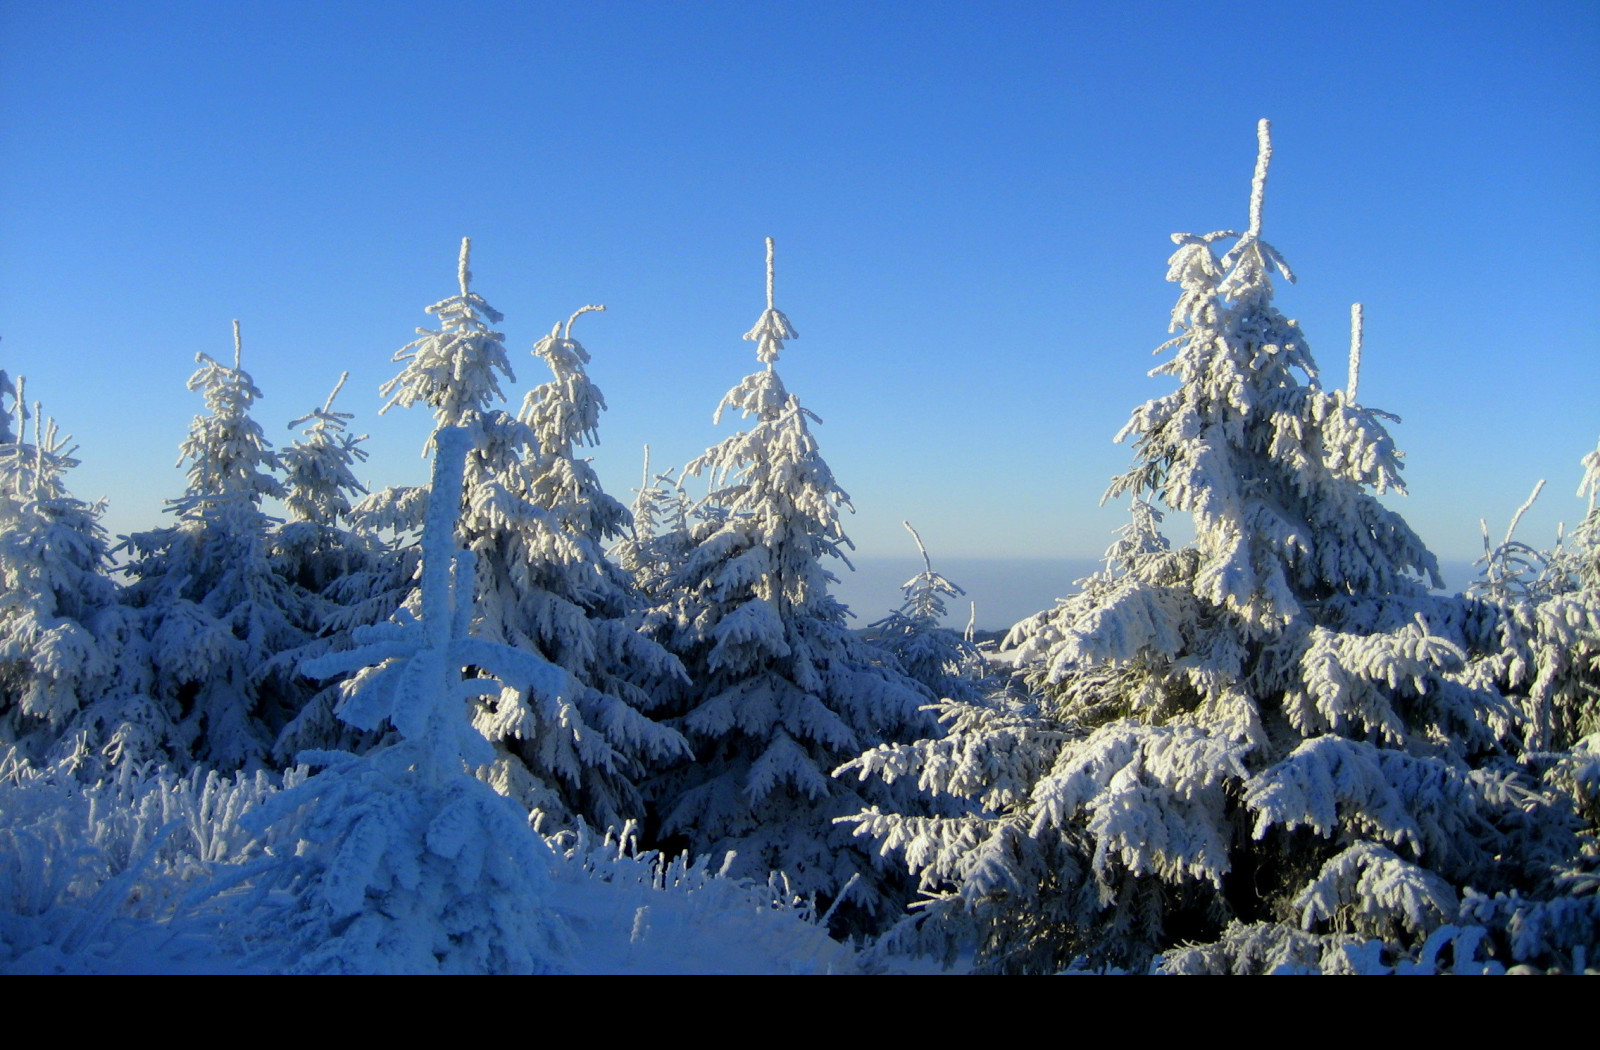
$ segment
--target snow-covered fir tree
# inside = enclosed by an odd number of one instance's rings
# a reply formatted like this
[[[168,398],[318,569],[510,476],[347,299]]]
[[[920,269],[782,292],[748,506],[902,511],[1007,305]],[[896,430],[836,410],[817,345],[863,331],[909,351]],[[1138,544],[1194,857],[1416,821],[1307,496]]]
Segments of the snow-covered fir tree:
[[[728,392],[716,414],[731,408],[754,420],[752,427],[725,440],[685,468],[689,475],[709,474],[711,490],[692,537],[692,547],[670,586],[671,603],[654,620],[659,637],[682,658],[694,683],[678,722],[694,747],[695,761],[657,780],[652,789],[666,835],[684,835],[698,854],[736,851],[735,871],[755,875],[779,869],[798,893],[834,898],[857,873],[865,880],[846,900],[859,925],[864,915],[884,919],[903,904],[903,887],[832,820],[866,805],[873,788],[830,778],[838,763],[880,742],[912,739],[931,726],[921,709],[932,697],[895,668],[893,658],[857,638],[845,625],[846,610],[828,591],[835,578],[824,565],[849,545],[839,517],[849,500],[822,458],[808,424],[818,419],[788,393],[773,365],[795,331],[773,300],[772,243],[767,241],[767,306],[749,334],[763,367]]]
[[[853,769],[983,802],[983,816],[939,821],[869,810],[856,819],[858,830],[906,860],[955,934],[975,937],[983,965],[994,970],[1052,970],[1080,957],[1142,967],[1161,948],[1254,927],[1385,938],[1403,948],[1457,917],[1464,890],[1545,889],[1577,847],[1570,802],[1543,789],[1512,761],[1523,716],[1458,642],[1449,612],[1425,593],[1438,579],[1435,560],[1408,525],[1373,494],[1402,490],[1399,455],[1378,417],[1343,391],[1323,389],[1303,333],[1274,307],[1271,270],[1293,279],[1281,256],[1260,238],[1270,140],[1263,120],[1247,231],[1175,236],[1168,277],[1181,288],[1172,320],[1174,359],[1155,371],[1178,379],[1178,389],[1139,408],[1120,436],[1133,439],[1139,460],[1107,493],[1134,496],[1134,520],[1111,552],[1110,568],[1061,605],[1020,624],[1011,634],[1037,702],[1007,709],[947,708],[948,739],[865,754]],[[1195,542],[1174,551],[1159,534],[1152,498],[1194,519]]]
[[[79,463],[53,419],[45,420],[37,404],[32,413],[32,440],[27,440],[28,420],[18,388],[0,373],[0,391],[11,404],[0,406],[15,413],[15,434],[9,416],[0,420],[0,745],[21,744],[33,758],[41,758],[70,731],[89,732],[93,711],[111,686],[123,655],[115,642],[122,612],[109,574],[109,539],[99,520],[104,504],[86,504],[68,491],[64,474]]]
[[[683,564],[690,550],[690,523],[695,501],[688,495],[674,468],[652,476],[650,465],[650,450],[647,444],[644,450],[643,478],[631,509],[632,523],[628,534],[611,549],[610,553],[617,565],[633,579],[635,585],[651,603],[664,601],[670,590],[671,581]]]
[[[1518,524],[1545,486],[1542,479],[1514,515],[1501,542],[1493,544],[1487,524],[1482,522],[1485,551],[1478,579],[1472,583],[1457,619],[1474,646],[1488,654],[1487,666],[1503,690],[1518,700],[1526,718],[1525,744],[1531,751],[1566,751],[1600,729],[1600,582],[1596,573],[1596,534],[1600,519],[1593,507],[1593,494],[1600,481],[1600,452],[1584,458],[1585,474],[1577,494],[1590,500],[1586,516],[1571,536],[1558,536],[1554,548],[1538,549],[1515,537]]]
[[[275,916],[259,923],[285,968],[298,972],[369,973],[537,973],[557,971],[568,935],[546,905],[552,856],[515,803],[499,795],[470,772],[493,761],[494,751],[473,726],[476,698],[504,694],[557,696],[568,688],[567,674],[536,655],[472,636],[474,557],[456,547],[454,520],[471,434],[450,426],[434,434],[435,464],[424,536],[419,609],[356,631],[357,648],[307,662],[306,672],[325,678],[360,669],[339,716],[363,731],[390,724],[400,739],[361,756],[335,752],[310,753],[307,758],[329,768],[276,797],[251,816],[256,826],[293,825],[302,843],[280,857],[263,882],[292,891]],[[479,669],[477,675],[462,676],[463,666]]]
[[[392,549],[369,530],[355,528],[352,501],[367,493],[353,471],[368,455],[361,445],[367,437],[346,432],[352,414],[334,411],[333,404],[349,375],[344,372],[322,406],[288,424],[290,429],[304,427],[302,435],[278,455],[283,468],[284,505],[289,518],[271,530],[272,560],[277,572],[301,593],[300,626],[309,639],[305,644],[277,655],[278,671],[294,671],[303,660],[350,646],[353,626],[383,621],[396,610],[416,561]],[[274,755],[283,763],[293,763],[296,752],[309,747],[360,746],[334,714],[342,684],[336,681],[311,694],[275,740]],[[403,581],[391,578],[403,563]]]
[[[583,370],[589,354],[559,325],[534,351],[551,365],[555,379],[530,394],[521,420],[491,406],[503,400],[500,379],[514,380],[502,334],[490,327],[503,317],[470,289],[469,241],[463,240],[458,274],[460,293],[427,309],[441,320],[440,330],[419,329],[419,338],[396,355],[407,367],[383,388],[391,406],[429,405],[439,427],[462,427],[472,435],[460,531],[477,564],[476,633],[487,639],[543,656],[572,675],[572,687],[558,695],[500,693],[480,707],[477,726],[500,749],[490,779],[498,789],[561,824],[580,819],[601,827],[643,815],[634,780],[654,763],[687,753],[681,737],[640,712],[654,704],[656,687],[681,677],[681,670],[666,652],[640,635],[629,620],[633,602],[626,576],[607,563],[599,544],[627,527],[627,511],[604,494],[588,463],[575,457],[572,449],[594,441],[603,400]]]
[[[242,347],[237,320],[234,325],[234,358],[231,367],[202,353],[187,386],[204,395],[207,412],[195,418],[181,449],[180,464],[188,463],[186,494],[168,504],[179,520],[173,527],[128,536],[130,599],[143,613],[152,666],[154,698],[166,717],[165,743],[172,757],[231,769],[263,761],[280,727],[292,717],[305,695],[291,670],[277,665],[272,658],[305,642],[303,594],[273,568],[270,532],[274,522],[262,508],[263,499],[283,497],[279,459],[250,410],[261,394],[241,364]]]
[[[982,653],[964,635],[942,625],[947,612],[945,600],[966,594],[963,590],[932,569],[931,560],[918,532],[907,522],[902,523],[914,538],[925,567],[903,585],[904,603],[889,616],[868,626],[877,644],[896,658],[904,672],[927,688],[935,697],[969,701],[978,699],[990,684]]]

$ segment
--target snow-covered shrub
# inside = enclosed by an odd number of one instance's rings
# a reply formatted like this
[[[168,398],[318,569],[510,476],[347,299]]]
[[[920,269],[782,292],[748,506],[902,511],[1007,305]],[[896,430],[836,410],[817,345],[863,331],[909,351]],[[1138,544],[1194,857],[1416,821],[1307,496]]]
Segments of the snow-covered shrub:
[[[185,775],[126,762],[108,765],[82,751],[47,767],[33,767],[14,753],[0,758],[0,973],[78,972],[101,973],[231,969],[245,963],[228,949],[235,941],[223,922],[229,911],[210,906],[212,880],[225,884],[261,857],[263,848],[293,849],[293,841],[247,829],[240,820],[287,784],[292,787],[304,774],[236,773],[231,776],[197,769]]]
[[[551,839],[561,856],[552,890],[556,908],[583,944],[570,963],[577,973],[720,974],[810,974],[859,972],[857,956],[848,946],[829,938],[826,925],[809,900],[797,896],[778,872],[762,880],[738,879],[727,874],[732,856],[690,858],[686,852],[672,857],[639,848],[635,827],[628,825],[598,839],[586,829],[562,833]]]
[[[463,427],[437,430],[431,500],[425,529],[419,614],[402,610],[392,622],[356,630],[357,648],[307,662],[306,672],[323,678],[360,668],[338,714],[362,730],[390,723],[400,740],[360,756],[330,751],[306,756],[326,768],[297,787],[278,795],[254,817],[255,827],[291,829],[301,843],[279,855],[274,873],[261,877],[292,892],[276,915],[256,920],[256,936],[279,952],[288,969],[312,972],[549,972],[559,969],[565,934],[546,902],[552,856],[516,803],[496,793],[470,772],[492,761],[495,752],[472,725],[473,702],[487,694],[538,694],[559,705],[570,690],[569,676],[540,657],[472,636],[474,557],[455,548],[455,499],[472,436]]]

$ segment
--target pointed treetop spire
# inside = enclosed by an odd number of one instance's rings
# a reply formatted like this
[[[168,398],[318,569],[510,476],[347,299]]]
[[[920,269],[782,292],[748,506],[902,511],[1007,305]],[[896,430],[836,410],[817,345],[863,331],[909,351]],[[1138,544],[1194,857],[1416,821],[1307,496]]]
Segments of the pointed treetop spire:
[[[797,338],[798,334],[792,327],[784,314],[776,308],[774,294],[774,263],[775,251],[773,238],[768,237],[766,241],[766,288],[767,306],[754,327],[743,338],[758,342],[757,358],[771,369],[783,347],[784,340]]]
[[[774,292],[774,272],[775,246],[773,238],[767,236],[766,241],[766,291],[767,309],[773,309],[775,305]]]
[[[1221,266],[1226,275],[1216,287],[1228,298],[1235,301],[1272,296],[1268,272],[1275,266],[1289,283],[1295,283],[1295,276],[1281,255],[1261,238],[1261,231],[1265,189],[1272,152],[1269,120],[1263,118],[1258,124],[1258,154],[1252,180],[1249,226],[1243,234],[1236,234],[1226,231],[1211,235],[1211,239],[1235,235],[1239,239],[1221,260]],[[1178,262],[1201,255],[1197,245],[1190,245],[1191,251],[1174,255],[1172,262]],[[1173,239],[1181,244],[1189,244],[1189,239],[1180,240],[1176,235]]]
[[[460,250],[458,270],[458,279],[462,297],[468,296],[471,277],[469,268],[470,246],[470,237],[463,237]]]
[[[1346,402],[1352,404],[1356,402],[1361,361],[1361,355],[1364,325],[1362,303],[1353,303],[1351,309],[1351,338],[1346,395]]]
[[[240,327],[240,323],[238,319],[233,319],[233,331],[235,347],[235,357],[234,368],[236,371],[240,369],[242,357],[242,341]]]
[[[1260,235],[1265,188],[1272,151],[1270,132],[1270,121],[1264,117],[1258,124],[1258,156],[1252,182],[1249,234],[1255,237]]]

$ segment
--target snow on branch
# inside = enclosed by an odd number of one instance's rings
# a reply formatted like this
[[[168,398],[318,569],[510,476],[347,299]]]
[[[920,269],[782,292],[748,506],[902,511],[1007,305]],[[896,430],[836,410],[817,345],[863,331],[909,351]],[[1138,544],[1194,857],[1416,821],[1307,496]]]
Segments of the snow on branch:
[[[773,238],[768,237],[766,241],[766,290],[767,306],[753,328],[744,335],[744,339],[758,342],[757,356],[759,361],[768,365],[769,371],[783,348],[783,341],[799,337],[785,315],[776,308],[774,296],[774,266],[775,250]]]
[[[1362,303],[1353,303],[1351,309],[1351,338],[1346,395],[1347,403],[1354,404],[1357,398],[1364,327]]]
[[[1261,230],[1265,188],[1272,151],[1270,132],[1270,121],[1264,117],[1258,123],[1258,156],[1253,176],[1252,185],[1248,234],[1258,238]]]

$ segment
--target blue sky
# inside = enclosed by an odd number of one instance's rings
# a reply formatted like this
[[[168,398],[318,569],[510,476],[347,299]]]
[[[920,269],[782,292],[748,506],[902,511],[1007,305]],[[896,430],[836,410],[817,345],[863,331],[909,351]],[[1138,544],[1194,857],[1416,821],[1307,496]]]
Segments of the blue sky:
[[[501,311],[517,374],[512,401],[545,377],[532,343],[583,303],[607,304],[577,327],[610,405],[596,462],[610,491],[627,500],[647,441],[659,467],[683,463],[733,429],[710,425],[720,395],[757,364],[742,335],[763,307],[762,238],[778,240],[778,301],[801,334],[778,365],[790,389],[823,418],[821,448],[859,511],[846,525],[863,556],[914,554],[899,521],[909,517],[938,557],[1094,557],[1126,513],[1096,501],[1131,453],[1110,441],[1136,405],[1171,388],[1148,376],[1176,291],[1163,281],[1170,234],[1244,225],[1258,117],[1272,118],[1276,148],[1264,228],[1301,279],[1279,293],[1334,386],[1344,374],[1349,303],[1367,308],[1362,401],[1397,413],[1412,495],[1396,504],[1442,558],[1474,557],[1480,516],[1501,528],[1540,476],[1551,480],[1522,537],[1540,544],[1578,517],[1579,460],[1600,437],[1600,208],[1600,5],[1574,4],[593,4],[115,3],[9,0],[0,16],[0,358],[81,443],[78,495],[110,497],[113,531],[153,527],[184,482],[173,461],[200,398],[183,388],[196,352],[231,354],[230,320],[239,317],[267,433],[287,444],[286,422],[320,403],[342,369],[353,373],[339,403],[372,438],[366,475],[376,485],[423,482],[426,421],[414,412],[377,417],[378,388],[431,303],[452,293],[458,238],[473,236],[475,288]]]

